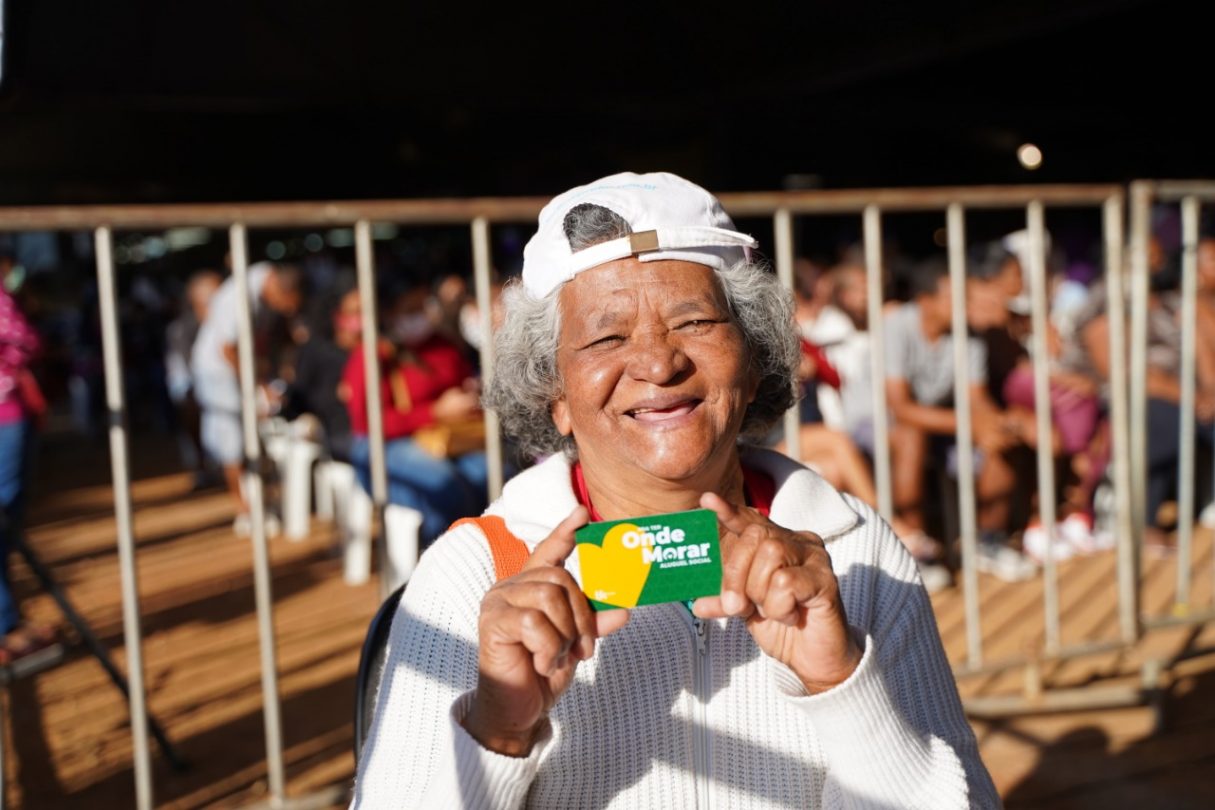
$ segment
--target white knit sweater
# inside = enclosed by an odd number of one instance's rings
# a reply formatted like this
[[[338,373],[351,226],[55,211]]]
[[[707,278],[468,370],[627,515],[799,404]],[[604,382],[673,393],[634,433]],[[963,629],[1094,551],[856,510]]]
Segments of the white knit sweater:
[[[599,642],[593,659],[579,664],[575,681],[551,712],[549,729],[527,758],[512,758],[484,750],[461,726],[477,673],[477,623],[480,601],[495,579],[488,545],[477,528],[463,527],[445,535],[422,557],[394,621],[374,722],[360,763],[354,808],[769,808],[924,808],[999,807],[999,798],[977,753],[915,564],[888,528],[868,507],[835,491],[814,473],[776,453],[748,450],[744,462],[773,476],[777,485],[770,518],[784,527],[812,530],[826,538],[849,621],[866,638],[863,660],[847,682],[810,697],[792,672],[760,652],[740,619],[705,621],[701,638],[688,611],[678,603],[638,608],[622,631]],[[488,512],[502,516],[512,532],[534,548],[576,505],[568,463],[558,455],[514,478]],[[576,578],[577,561],[567,564]]]

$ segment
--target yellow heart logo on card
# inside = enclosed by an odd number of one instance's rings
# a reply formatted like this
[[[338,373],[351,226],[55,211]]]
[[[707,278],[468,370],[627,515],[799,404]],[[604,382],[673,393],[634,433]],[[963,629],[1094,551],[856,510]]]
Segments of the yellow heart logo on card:
[[[595,601],[620,607],[635,607],[650,574],[651,563],[641,552],[635,540],[642,532],[638,526],[628,523],[621,523],[608,530],[603,536],[602,545],[587,543],[578,544],[583,591]],[[626,534],[634,541],[626,544]]]

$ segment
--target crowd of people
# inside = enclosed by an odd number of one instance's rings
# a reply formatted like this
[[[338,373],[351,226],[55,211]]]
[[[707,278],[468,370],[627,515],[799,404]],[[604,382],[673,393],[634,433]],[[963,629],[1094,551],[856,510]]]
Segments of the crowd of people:
[[[973,435],[979,568],[1006,580],[1030,578],[1047,553],[1060,560],[1109,548],[1114,541],[1095,494],[1108,477],[1111,448],[1108,391],[1110,357],[1105,283],[1085,260],[1070,259],[1060,250],[1048,251],[1048,364],[1052,434],[1043,438],[1057,462],[1058,523],[1049,539],[1037,512],[1034,458],[1039,439],[1035,417],[1026,233],[1017,232],[971,247],[965,280],[967,363]],[[892,468],[893,528],[918,561],[930,590],[950,583],[949,567],[957,566],[957,550],[948,543],[951,482],[957,474],[952,295],[945,257],[931,256],[901,268],[908,294],[906,302],[887,299],[883,309],[883,353]],[[824,268],[803,259],[796,268],[797,321],[803,340],[802,457],[837,485],[873,504],[872,465],[855,462],[856,454],[873,459],[873,394],[866,306],[868,276],[855,255],[845,254],[837,265]],[[1164,507],[1176,497],[1180,410],[1180,264],[1154,238],[1151,245],[1152,293],[1148,303],[1148,496],[1145,547],[1154,554],[1170,554],[1175,511]],[[1209,452],[1212,435],[1215,328],[1215,238],[1203,238],[1198,250],[1198,438]]]
[[[972,246],[967,262],[966,319],[980,569],[1010,581],[1031,577],[1047,553],[1059,559],[1109,548],[1113,540],[1095,497],[1108,476],[1110,456],[1108,319],[1104,281],[1084,259],[1055,248],[1048,255],[1050,315],[1048,354],[1052,435],[1036,435],[1025,232]],[[801,351],[799,456],[833,485],[876,508],[873,387],[884,387],[888,411],[895,533],[919,563],[921,577],[931,591],[949,586],[958,567],[954,371],[950,283],[943,255],[887,262],[883,299],[885,381],[872,379],[867,274],[857,246],[824,260],[798,259],[795,268],[794,320]],[[477,351],[485,337],[466,275],[450,272],[413,284],[401,273],[377,289],[380,377],[389,501],[420,511],[423,549],[457,519],[484,511],[487,475]],[[232,277],[203,268],[172,289],[156,289],[145,276],[132,284],[122,313],[128,392],[138,421],[175,431],[185,467],[196,471],[200,484],[221,483],[231,492],[236,533],[249,533],[248,507],[239,483],[243,452],[238,374],[236,289]],[[322,443],[326,456],[353,464],[361,484],[370,491],[370,454],[359,297],[350,272],[332,263],[323,271],[264,261],[249,269],[260,414],[291,419],[293,431]],[[1177,254],[1152,240],[1148,344],[1148,548],[1159,555],[1171,551],[1180,427],[1180,275]],[[22,315],[18,293],[0,292],[3,358],[0,368],[0,434],[6,523],[19,522],[23,472],[33,424],[47,407],[36,382],[39,337]],[[1198,439],[1209,450],[1215,431],[1215,238],[1203,238],[1198,250]],[[84,428],[100,394],[96,319],[85,318],[79,326],[68,391]],[[1048,442],[1057,463],[1059,521],[1050,539],[1038,519],[1033,455],[1040,440]],[[0,576],[0,614],[15,651],[36,648],[47,634],[21,624]],[[515,452],[508,456],[507,477],[541,459]],[[493,282],[494,324],[501,323],[501,280]],[[12,255],[3,254],[0,269],[11,278],[20,272]],[[784,450],[784,433],[776,427],[765,443]],[[270,535],[279,529],[273,512],[267,517]]]
[[[973,434],[979,569],[1009,581],[1031,578],[1047,553],[1061,559],[1109,548],[1113,537],[1096,504],[1097,489],[1108,480],[1111,435],[1108,418],[1109,349],[1104,282],[1089,264],[1057,249],[1048,251],[1051,435],[1043,437],[1057,461],[1058,521],[1049,539],[1038,516],[1035,470],[1037,444],[1025,232],[1017,232],[971,247],[966,275],[966,351]],[[484,510],[487,474],[477,364],[480,322],[466,278],[451,272],[426,283],[385,286],[378,291],[380,381],[389,500],[421,512],[423,548],[455,520]],[[943,255],[893,262],[884,274],[883,351],[894,511],[890,524],[916,560],[930,591],[949,586],[958,567],[956,500],[957,456],[951,285]],[[274,328],[265,314],[278,313],[285,351],[258,351],[262,407],[296,421],[296,429],[317,437],[331,457],[354,464],[361,484],[370,490],[370,457],[359,296],[347,275],[318,293],[304,293],[304,275],[290,265],[263,263],[250,268],[253,311],[262,350]],[[841,251],[834,266],[799,258],[795,268],[795,325],[800,347],[800,458],[835,486],[876,507],[873,380],[868,322],[868,276],[856,247]],[[233,282],[206,270],[190,279],[185,292],[190,304],[168,332],[170,393],[186,424],[195,424],[191,402],[201,407],[199,446],[228,482],[237,511],[236,529],[247,532],[247,509],[238,486],[241,449]],[[1149,305],[1149,528],[1144,542],[1154,553],[1169,553],[1170,502],[1175,498],[1180,360],[1178,266],[1156,240],[1152,250],[1152,295]],[[1199,438],[1209,445],[1215,408],[1215,340],[1199,340]],[[1204,239],[1200,246],[1198,322],[1201,336],[1215,337],[1215,239]],[[540,459],[515,455],[508,463],[507,477]],[[779,427],[765,441],[786,448]]]

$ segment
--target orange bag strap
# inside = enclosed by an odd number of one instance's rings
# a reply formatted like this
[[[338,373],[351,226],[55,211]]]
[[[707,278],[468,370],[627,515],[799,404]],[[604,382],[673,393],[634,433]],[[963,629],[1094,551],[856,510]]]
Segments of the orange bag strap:
[[[449,531],[466,524],[472,524],[481,530],[486,537],[493,559],[496,577],[498,581],[511,577],[520,572],[530,556],[530,552],[524,542],[509,531],[502,517],[494,515],[489,515],[473,518],[464,518],[457,521],[449,527]]]

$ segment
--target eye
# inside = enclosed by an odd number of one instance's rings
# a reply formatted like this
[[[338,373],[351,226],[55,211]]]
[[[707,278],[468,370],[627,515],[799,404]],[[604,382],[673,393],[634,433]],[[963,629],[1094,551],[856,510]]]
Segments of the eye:
[[[681,331],[696,334],[706,332],[721,321],[714,319],[705,318],[703,319],[693,319],[680,323],[676,328]]]
[[[624,342],[625,338],[620,335],[608,335],[596,339],[588,343],[586,348],[609,348],[620,344]]]

